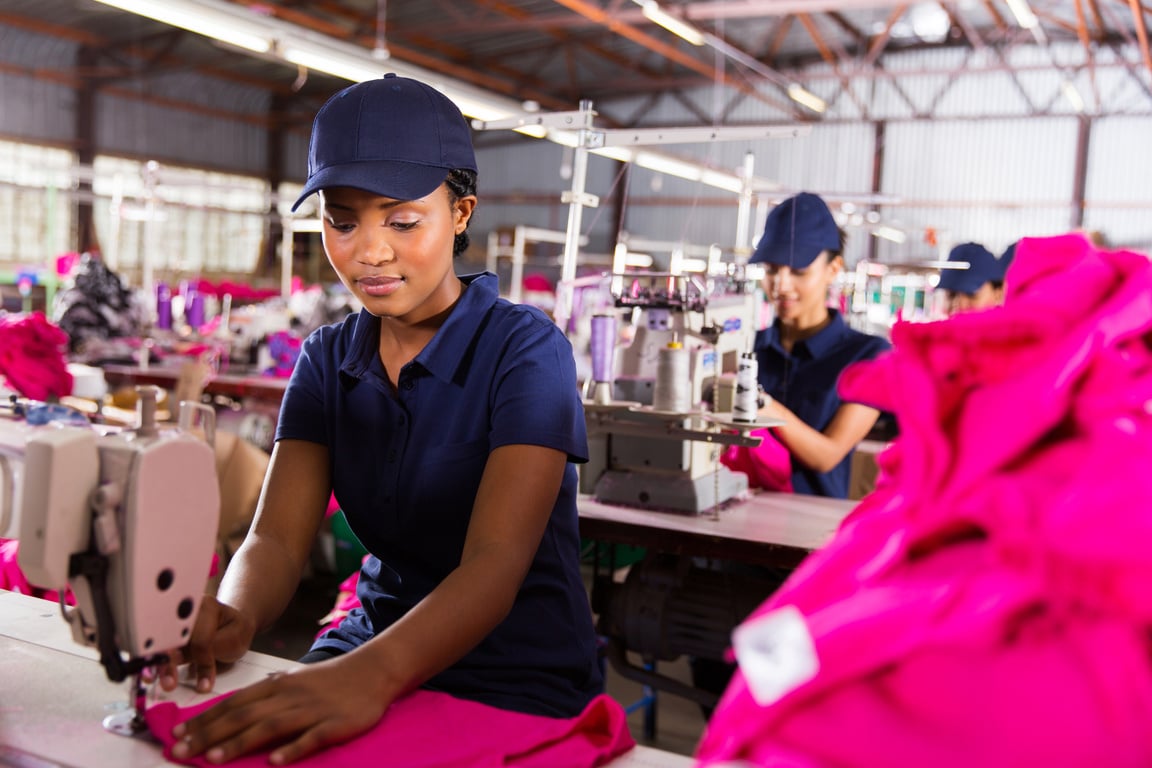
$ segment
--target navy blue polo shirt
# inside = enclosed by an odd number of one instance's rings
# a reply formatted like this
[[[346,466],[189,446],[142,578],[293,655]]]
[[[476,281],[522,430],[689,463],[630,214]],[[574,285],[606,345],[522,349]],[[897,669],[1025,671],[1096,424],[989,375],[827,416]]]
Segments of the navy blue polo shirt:
[[[351,650],[392,624],[432,591],[459,563],[475,497],[490,452],[501,445],[538,444],[567,453],[570,461],[546,531],[510,614],[488,637],[452,667],[428,681],[425,687],[507,709],[563,717],[575,716],[602,688],[591,612],[579,567],[580,546],[576,505],[577,475],[573,462],[587,462],[587,438],[571,343],[539,309],[498,298],[496,275],[487,273],[460,278],[467,285],[458,303],[428,345],[399,372],[397,390],[389,384],[378,353],[380,319],[365,311],[314,332],[306,340],[283,399],[276,438],[306,440],[328,446],[334,494],[353,531],[371,554],[361,571],[358,592],[362,605],[338,627],[317,640],[314,649]]]
[[[754,346],[757,357],[759,381],[766,393],[786,407],[805,423],[821,432],[825,430],[842,403],[836,387],[840,374],[850,363],[871,358],[890,348],[889,342],[883,338],[863,333],[848,327],[838,310],[829,309],[831,320],[827,326],[811,337],[794,344],[790,354],[781,347],[778,321],[768,328],[758,332]],[[848,493],[851,459],[851,452],[830,472],[820,473],[793,462],[792,482],[795,492],[846,499]]]

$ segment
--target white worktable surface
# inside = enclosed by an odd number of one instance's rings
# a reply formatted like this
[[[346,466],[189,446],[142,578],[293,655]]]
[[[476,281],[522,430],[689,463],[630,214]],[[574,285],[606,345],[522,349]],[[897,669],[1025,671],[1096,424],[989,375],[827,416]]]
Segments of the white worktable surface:
[[[151,740],[130,738],[110,733],[102,727],[102,718],[127,704],[129,683],[114,684],[108,680],[95,650],[76,645],[56,603],[0,590],[0,764],[31,768],[152,768],[172,765],[163,758],[160,746]],[[251,684],[271,673],[293,666],[296,662],[251,652],[217,679],[217,693]],[[687,768],[695,763],[691,758],[640,746],[610,764],[611,768]],[[181,688],[161,696],[186,706],[214,695]]]

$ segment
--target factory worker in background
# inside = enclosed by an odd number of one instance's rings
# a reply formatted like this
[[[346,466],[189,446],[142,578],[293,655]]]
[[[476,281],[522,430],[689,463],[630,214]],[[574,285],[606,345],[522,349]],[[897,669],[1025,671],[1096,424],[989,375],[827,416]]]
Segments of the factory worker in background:
[[[775,308],[774,324],[758,332],[755,342],[759,381],[768,398],[758,415],[783,420],[785,425],[771,429],[771,434],[788,449],[792,464],[792,487],[795,492],[840,498],[848,496],[851,452],[874,426],[881,412],[861,404],[841,401],[836,384],[844,368],[855,361],[873,358],[890,347],[885,339],[850,329],[838,310],[829,306],[829,290],[844,266],[843,252],[845,237],[825,202],[815,194],[801,193],[778,204],[767,217],[764,233],[748,263],[761,263],[766,271],[762,288]]]
[[[201,755],[214,764],[267,747],[273,764],[289,763],[373,728],[397,699],[419,686],[506,710],[558,718],[576,717],[604,690],[591,612],[580,571],[576,462],[587,461],[585,425],[570,342],[543,311],[498,298],[496,274],[457,277],[453,258],[468,246],[466,231],[476,205],[476,167],[469,124],[450,100],[424,83],[390,75],[347,87],[322,106],[312,127],[308,181],[299,201],[318,192],[325,253],[345,286],[365,307],[360,313],[314,331],[305,342],[283,399],[271,462],[252,529],[225,573],[217,596],[206,598],[192,641],[174,660],[190,663],[198,691],[211,689],[218,663],[237,660],[294,596],[332,492],[368,553],[357,587],[361,606],[315,642],[302,667],[243,689],[175,730],[174,756],[182,761]],[[165,687],[175,686],[174,668],[160,676]]]
[[[947,299],[947,312],[949,316],[963,312],[980,310],[1001,305],[1003,301],[1003,281],[1006,267],[1013,257],[1006,252],[1007,262],[1002,263],[983,245],[970,242],[955,246],[949,253],[948,262],[968,265],[964,267],[942,269],[937,289],[945,291]]]

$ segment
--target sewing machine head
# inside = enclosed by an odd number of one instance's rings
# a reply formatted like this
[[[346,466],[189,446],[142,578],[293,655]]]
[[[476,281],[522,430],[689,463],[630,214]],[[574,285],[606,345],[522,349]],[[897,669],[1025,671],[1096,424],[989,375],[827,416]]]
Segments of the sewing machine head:
[[[159,429],[153,419],[155,400],[142,391],[141,424],[136,430],[102,433],[93,428],[51,423],[36,427],[14,418],[0,418],[1,534],[19,538],[19,565],[29,583],[45,589],[71,590],[76,605],[62,607],[77,642],[97,647],[108,677],[117,682],[161,661],[165,652],[187,644],[209,574],[215,548],[219,509],[214,450],[206,441],[178,429]]]
[[[592,350],[594,377],[593,387],[593,398],[585,404],[591,459],[581,470],[581,490],[607,502],[671,511],[698,513],[721,504],[747,490],[747,476],[729,471],[719,460],[726,445],[757,445],[759,440],[746,434],[753,425],[732,427],[723,416],[732,409],[731,399],[741,354],[752,350],[758,301],[754,282],[737,272],[708,278],[660,273],[633,273],[613,276],[616,307],[631,320],[629,339],[618,346],[614,321],[611,333],[593,328],[592,341],[602,346]]]

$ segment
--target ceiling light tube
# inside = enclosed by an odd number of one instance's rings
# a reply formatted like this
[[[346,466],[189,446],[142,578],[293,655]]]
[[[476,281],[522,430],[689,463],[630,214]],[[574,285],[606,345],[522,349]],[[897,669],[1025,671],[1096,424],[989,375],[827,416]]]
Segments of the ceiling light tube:
[[[201,0],[197,7],[188,7],[161,0],[97,0],[107,5],[146,17],[258,53],[268,52],[272,46],[270,36],[256,19],[249,23],[237,18],[234,9],[220,8],[208,0]]]
[[[886,225],[881,225],[875,229],[872,233],[875,237],[885,239],[898,244],[902,244],[906,242],[907,237],[905,232],[896,228]]]
[[[1084,113],[1085,109],[1085,103],[1080,93],[1071,80],[1064,80],[1061,85],[1062,92],[1069,103],[1077,113]]]
[[[662,9],[655,0],[634,0],[642,9],[642,13],[646,18],[685,40],[695,46],[703,46],[705,42],[704,35],[699,29]]]
[[[1030,30],[1036,28],[1039,23],[1027,0],[1007,0],[1007,3],[1019,26],[1023,29]]]
[[[790,83],[787,88],[787,93],[790,98],[797,103],[817,113],[824,113],[827,108],[826,102],[822,99],[806,89],[798,83]]]
[[[335,53],[323,52],[291,46],[285,46],[279,51],[285,60],[318,72],[322,72],[356,82],[361,82],[382,77],[386,71],[383,65],[371,63],[367,56],[363,59],[342,56]]]

